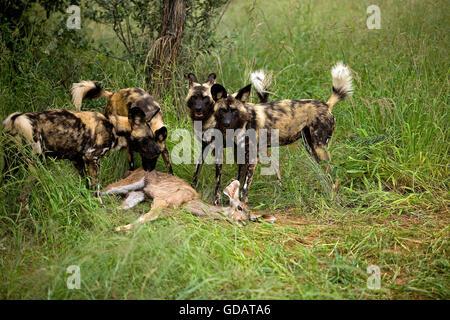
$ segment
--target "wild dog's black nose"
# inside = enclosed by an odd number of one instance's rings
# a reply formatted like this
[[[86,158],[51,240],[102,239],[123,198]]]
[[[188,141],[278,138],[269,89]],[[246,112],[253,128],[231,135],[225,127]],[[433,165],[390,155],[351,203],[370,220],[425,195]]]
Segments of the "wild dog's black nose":
[[[196,112],[200,112],[202,109],[202,105],[195,105],[195,108],[194,108]]]
[[[229,127],[231,124],[231,117],[227,116],[223,119],[222,123],[224,127]]]

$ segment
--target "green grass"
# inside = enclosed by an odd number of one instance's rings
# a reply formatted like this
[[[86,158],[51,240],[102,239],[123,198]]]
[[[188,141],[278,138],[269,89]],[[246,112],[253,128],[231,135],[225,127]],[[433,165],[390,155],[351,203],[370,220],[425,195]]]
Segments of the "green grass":
[[[130,234],[116,234],[113,227],[132,221],[150,208],[149,201],[130,211],[117,211],[120,198],[106,198],[101,205],[91,194],[70,163],[50,160],[33,168],[20,167],[15,178],[0,183],[0,299],[364,299],[450,299],[449,231],[449,128],[448,87],[449,15],[445,1],[377,1],[382,13],[381,30],[367,30],[366,9],[370,1],[233,1],[218,28],[219,44],[212,54],[199,56],[193,70],[202,81],[209,72],[216,72],[219,80],[230,92],[247,85],[250,71],[260,68],[274,70],[273,99],[292,98],[328,99],[331,87],[330,67],[341,59],[354,70],[355,93],[352,99],[338,104],[333,110],[337,125],[330,150],[340,183],[337,200],[329,198],[329,185],[319,167],[309,159],[300,143],[280,148],[280,165],[284,185],[278,187],[275,177],[256,174],[249,198],[250,205],[259,211],[272,212],[279,218],[275,225],[254,224],[241,228],[228,224],[203,221],[181,210],[166,218],[147,224]],[[68,82],[84,79],[102,80],[108,88],[117,89],[129,86],[145,86],[145,76],[134,73],[130,65],[87,50],[72,51],[65,46],[56,48],[63,53],[54,57],[23,55],[20,60],[4,49],[0,59],[0,118],[16,110],[29,111],[53,107],[72,108],[67,85],[58,81],[74,70]],[[186,114],[181,114],[185,86],[168,91],[160,100],[169,129],[193,128]],[[117,153],[103,158],[99,181],[104,185],[122,177],[126,167],[125,155]],[[214,168],[210,165],[203,168],[198,187],[207,202],[213,199]],[[29,172],[38,179],[26,211],[17,200]],[[81,290],[67,290],[66,267],[79,264],[81,271]],[[381,270],[381,290],[371,290],[366,287],[368,265],[378,265]],[[194,169],[194,164],[174,166],[175,174],[190,182]],[[236,175],[236,166],[224,165],[223,187]],[[85,109],[103,110],[104,100],[85,103]],[[91,27],[85,32],[95,39],[95,29]],[[160,159],[157,169],[166,171]],[[174,146],[169,133],[169,148]],[[15,58],[19,67],[11,66]]]

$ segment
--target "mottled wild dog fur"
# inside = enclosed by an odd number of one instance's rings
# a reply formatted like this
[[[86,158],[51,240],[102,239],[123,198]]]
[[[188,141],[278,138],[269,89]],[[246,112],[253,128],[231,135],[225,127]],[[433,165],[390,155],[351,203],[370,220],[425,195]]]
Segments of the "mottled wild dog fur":
[[[54,109],[35,112],[22,113],[18,112],[9,115],[3,122],[4,132],[14,137],[20,143],[30,144],[34,154],[42,154],[72,161],[80,173],[84,176],[86,164],[93,185],[97,184],[97,175],[100,159],[110,150],[116,150],[126,147],[128,140],[133,141],[133,134],[128,117],[113,116],[108,119],[103,114],[96,112],[83,112]],[[132,123],[139,128],[139,119],[134,119]]]
[[[154,134],[156,144],[159,150],[156,153],[161,153],[169,173],[173,173],[168,150],[166,144],[166,140],[168,133],[163,117],[160,105],[144,90],[140,88],[130,88],[122,89],[112,93],[103,89],[99,84],[92,81],[83,81],[72,85],[72,99],[75,106],[79,111],[83,100],[105,97],[107,98],[107,104],[103,113],[108,117],[112,115],[129,116],[132,108],[136,113],[138,109],[144,115],[150,129]],[[146,170],[152,170],[156,167],[157,158],[149,155],[147,160],[143,158],[143,165]],[[132,171],[134,167],[133,151],[138,151],[133,144],[130,143],[128,153],[129,167]],[[147,136],[141,135],[140,139],[146,139]],[[147,134],[141,130],[140,134]]]
[[[212,142],[212,137],[208,137],[203,133],[210,129],[215,128],[215,119],[213,115],[214,111],[214,102],[210,90],[211,86],[215,84],[216,76],[214,73],[209,74],[207,81],[202,84],[199,82],[194,74],[188,73],[189,89],[186,99],[187,106],[189,109],[191,119],[194,123],[194,135],[202,141],[202,147],[201,154],[196,167],[191,185],[192,187],[196,186],[198,179],[204,160],[204,156],[208,151]],[[201,121],[201,133],[195,132],[195,121]],[[218,168],[219,164],[216,164],[216,172],[218,172]],[[214,204],[218,204],[217,200]]]
[[[202,127],[201,137],[202,145],[202,151],[193,177],[192,186],[195,187],[208,149],[215,144],[211,137],[204,134],[208,129],[218,129],[214,109],[215,102],[211,94],[211,87],[215,85],[216,75],[212,72],[205,83],[200,84],[195,75],[191,73],[188,74],[189,86],[189,90],[186,99],[192,121],[201,121]],[[251,75],[253,84],[258,87],[258,96],[261,102],[266,102],[269,97],[270,78],[264,76],[264,72],[256,72]],[[214,202],[216,206],[220,203],[220,188],[222,163],[216,163],[216,175],[215,192],[216,196]],[[226,149],[226,135],[223,134],[222,146]]]
[[[353,90],[350,69],[341,63],[337,63],[332,69],[333,93],[327,102],[316,100],[282,100],[258,104],[249,104],[245,102],[250,92],[250,85],[238,91],[236,95],[228,95],[224,87],[216,83],[211,89],[211,93],[215,101],[215,116],[218,128],[222,130],[229,129],[254,129],[256,133],[256,138],[259,139],[259,130],[267,128],[267,143],[270,148],[270,129],[279,129],[279,146],[291,144],[303,136],[305,137],[306,148],[317,162],[326,161],[328,170],[330,166],[330,155],[327,150],[335,128],[335,119],[331,112],[334,105],[341,100],[351,95]],[[239,173],[245,172],[245,177],[242,193],[242,199],[245,204],[248,200],[248,191],[250,187],[256,165],[248,163],[239,166]],[[246,142],[246,153],[250,145]],[[239,180],[244,177],[240,175]],[[258,143],[253,147],[257,148]]]
[[[138,169],[131,173],[128,177],[108,185],[101,193],[101,195],[112,194],[128,194],[121,206],[122,209],[132,208],[147,196],[153,199],[153,203],[150,211],[138,219],[135,224],[140,224],[157,219],[162,210],[169,207],[176,208],[183,206],[195,215],[202,217],[209,217],[218,220],[229,220],[241,225],[245,225],[249,218],[248,214],[239,199],[239,181],[234,181],[223,191],[230,199],[230,207],[212,206],[201,201],[197,193],[190,185],[180,178],[154,170],[150,172]],[[123,226],[117,227],[116,231],[133,229],[134,224],[128,224]]]
[[[186,102],[189,109],[190,114],[192,121],[202,121],[203,127],[209,127],[210,120],[214,120],[212,116],[214,107],[214,101],[212,98],[210,90],[211,86],[215,83],[216,76],[213,72],[209,75],[206,82],[202,84],[198,81],[196,76],[190,72],[188,75],[189,85],[189,89],[188,93],[186,97]]]

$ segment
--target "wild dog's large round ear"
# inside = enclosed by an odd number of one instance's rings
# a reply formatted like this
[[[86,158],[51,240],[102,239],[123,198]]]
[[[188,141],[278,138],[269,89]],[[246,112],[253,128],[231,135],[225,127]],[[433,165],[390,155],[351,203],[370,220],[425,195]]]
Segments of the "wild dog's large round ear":
[[[137,110],[139,110],[143,113],[145,121],[150,121],[161,109],[158,105],[143,103],[142,99],[141,101],[137,101],[135,104],[129,103],[128,104],[129,116],[131,113],[133,109],[133,117],[139,115]]]
[[[194,83],[198,83],[198,81],[196,77],[193,73],[189,73],[187,76],[187,77],[189,81],[189,87],[192,87]]]
[[[145,121],[146,116],[144,112],[141,108],[137,107],[131,107],[133,108],[129,109],[128,118],[132,127],[132,129],[136,129],[134,128],[146,122]]]
[[[215,73],[211,73],[210,75],[209,73],[206,83],[210,86],[211,86],[215,84],[216,76],[216,74]]]
[[[251,90],[251,84],[250,84],[245,87],[239,90],[236,96],[236,99],[242,102],[246,102],[250,94]]]
[[[227,92],[225,88],[222,85],[218,84],[214,84],[211,88],[211,94],[213,98],[214,101],[217,101],[223,98],[226,98],[227,96]]]
[[[166,140],[168,133],[168,131],[166,127],[164,126],[155,131],[155,136],[156,140],[161,141],[159,142]]]

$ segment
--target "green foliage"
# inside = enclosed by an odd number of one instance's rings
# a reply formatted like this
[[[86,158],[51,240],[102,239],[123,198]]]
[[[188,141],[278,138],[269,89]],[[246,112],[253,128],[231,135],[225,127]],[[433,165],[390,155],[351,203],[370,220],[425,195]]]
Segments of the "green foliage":
[[[97,22],[111,26],[124,47],[126,54],[124,58],[130,60],[136,71],[141,69],[144,65],[149,63],[147,59],[154,43],[157,39],[162,20],[164,1],[154,0],[113,0],[95,0],[96,6],[86,6],[85,16]],[[200,1],[186,0],[186,21],[183,30],[183,40],[182,51],[179,57],[179,61],[185,64],[191,64],[199,53],[208,52],[214,47],[215,41],[213,24],[219,20],[220,10],[228,0],[206,0]]]

